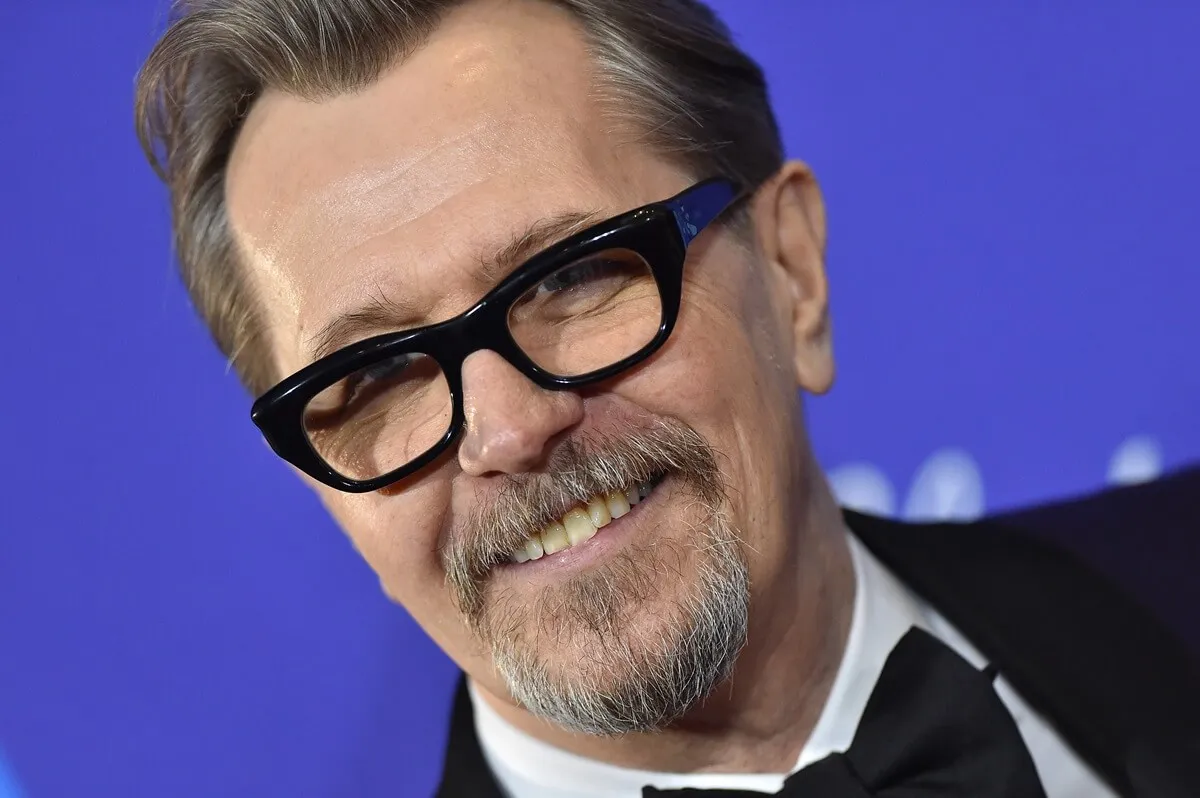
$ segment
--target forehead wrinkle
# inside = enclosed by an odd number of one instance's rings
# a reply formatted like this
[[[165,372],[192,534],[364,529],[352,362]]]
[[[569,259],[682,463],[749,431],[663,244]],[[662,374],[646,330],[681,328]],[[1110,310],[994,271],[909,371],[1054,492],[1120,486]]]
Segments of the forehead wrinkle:
[[[561,121],[545,114],[526,113],[505,122],[488,118],[475,124],[469,131],[441,139],[420,153],[397,153],[390,164],[366,166],[307,193],[294,205],[291,213],[275,213],[265,237],[273,255],[288,253],[289,259],[340,262],[351,252],[371,247],[373,240],[399,227],[432,216],[442,215],[450,229],[459,222],[450,214],[441,214],[445,207],[497,180],[537,185],[586,184],[590,181],[579,172],[594,173],[597,167],[589,162],[587,148],[571,141],[577,131],[564,130]]]
[[[503,145],[501,125],[497,120],[486,118],[478,121],[470,128],[451,136],[444,136],[415,152],[410,149],[392,154],[388,160],[369,162],[346,174],[310,188],[290,215],[278,218],[273,234],[283,248],[303,241],[315,228],[333,226],[346,238],[359,238],[381,223],[394,220],[397,225],[431,212],[456,194],[485,177],[469,167],[484,161],[488,155],[499,155]],[[509,159],[501,158],[491,171],[499,171]],[[461,168],[449,169],[452,164]]]

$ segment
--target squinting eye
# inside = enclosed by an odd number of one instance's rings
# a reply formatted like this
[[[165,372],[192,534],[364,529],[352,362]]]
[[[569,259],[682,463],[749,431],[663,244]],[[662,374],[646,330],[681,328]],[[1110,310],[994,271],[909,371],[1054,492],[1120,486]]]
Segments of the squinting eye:
[[[542,296],[567,290],[580,285],[599,276],[603,276],[612,268],[608,261],[598,258],[593,258],[560,270],[539,284],[537,294]]]
[[[345,386],[345,404],[351,402],[365,390],[377,383],[398,378],[409,368],[418,356],[410,353],[406,353],[380,362],[368,368],[359,371],[348,380]]]

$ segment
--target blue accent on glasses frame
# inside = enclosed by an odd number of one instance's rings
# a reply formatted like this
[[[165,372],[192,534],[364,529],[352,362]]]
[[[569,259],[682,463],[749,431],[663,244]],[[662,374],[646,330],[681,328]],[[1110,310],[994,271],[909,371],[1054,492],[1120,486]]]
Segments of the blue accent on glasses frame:
[[[427,326],[368,338],[318,360],[270,389],[253,404],[251,417],[272,449],[282,458],[320,482],[345,492],[364,493],[391,486],[434,462],[453,445],[465,426],[461,378],[462,363],[470,354],[485,349],[494,351],[535,384],[547,390],[574,390],[612,378],[644,360],[660,348],[672,332],[679,310],[687,249],[691,242],[742,194],[737,186],[721,177],[700,182],[674,197],[638,208],[592,226],[534,256],[487,293],[476,305],[453,319]],[[528,291],[559,269],[585,257],[610,249],[628,249],[643,258],[659,288],[662,315],[657,334],[642,349],[604,368],[580,375],[557,375],[541,367],[523,352],[508,328],[509,309]],[[453,410],[445,435],[422,454],[400,467],[371,479],[352,478],[336,470],[316,451],[305,429],[304,415],[309,402],[324,390],[360,370],[406,354],[421,354],[436,361],[447,383]]]
[[[736,199],[736,191],[731,183],[721,180],[714,180],[702,183],[665,203],[674,213],[685,248],[724,210]]]

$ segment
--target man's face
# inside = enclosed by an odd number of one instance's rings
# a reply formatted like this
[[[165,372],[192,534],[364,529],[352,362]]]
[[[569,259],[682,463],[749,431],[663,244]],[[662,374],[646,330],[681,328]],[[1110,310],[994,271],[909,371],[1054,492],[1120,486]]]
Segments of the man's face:
[[[465,434],[453,452],[392,489],[357,496],[316,485],[322,500],[379,576],[382,585],[481,686],[568,726],[596,733],[658,726],[677,717],[727,674],[747,632],[749,609],[790,578],[804,550],[802,472],[809,467],[799,421],[796,365],[809,344],[796,335],[796,275],[718,224],[697,239],[688,253],[680,316],[672,337],[653,357],[609,382],[582,392],[542,391],[492,351],[476,352],[462,367]],[[395,309],[386,329],[363,330],[361,336],[444,321],[474,304],[497,280],[490,257],[548,220],[601,219],[676,194],[695,180],[642,145],[633,126],[601,111],[590,58],[571,18],[547,4],[480,2],[454,12],[424,47],[362,91],[314,103],[278,93],[264,95],[247,120],[229,169],[228,192],[232,229],[264,307],[279,372],[292,373],[312,361],[313,340],[331,321],[369,306]],[[496,564],[495,555],[542,531],[544,511],[567,497],[599,514],[600,499],[621,515],[589,538],[532,562]],[[754,201],[753,215],[805,253],[820,251],[798,226],[777,224],[779,201]],[[597,498],[594,489],[617,484],[625,489]],[[627,512],[619,494],[635,499],[648,494]]]

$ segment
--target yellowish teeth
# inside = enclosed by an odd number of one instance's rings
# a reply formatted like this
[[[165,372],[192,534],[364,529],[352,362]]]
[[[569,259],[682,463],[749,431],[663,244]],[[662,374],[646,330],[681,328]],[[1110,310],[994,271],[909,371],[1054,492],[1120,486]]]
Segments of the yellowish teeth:
[[[512,553],[510,558],[513,563],[524,563],[557,553],[595,537],[598,530],[627,514],[654,489],[646,482],[623,491],[615,491],[591,497],[586,504],[572,508],[559,520],[550,522],[543,530],[527,539],[525,543]]]
[[[621,492],[612,492],[606,495],[605,500],[609,513],[613,519],[619,518],[630,512],[631,506],[625,494]]]
[[[567,531],[562,522],[554,521],[549,524],[541,533],[541,540],[545,554],[549,555],[557,553],[568,548],[571,544],[569,540]]]
[[[604,497],[597,496],[589,500],[587,507],[587,513],[593,526],[597,529],[602,528],[612,520],[606,501]]]

